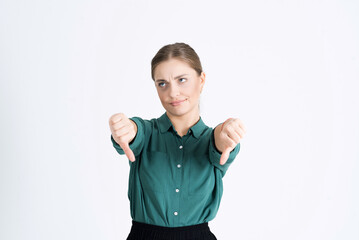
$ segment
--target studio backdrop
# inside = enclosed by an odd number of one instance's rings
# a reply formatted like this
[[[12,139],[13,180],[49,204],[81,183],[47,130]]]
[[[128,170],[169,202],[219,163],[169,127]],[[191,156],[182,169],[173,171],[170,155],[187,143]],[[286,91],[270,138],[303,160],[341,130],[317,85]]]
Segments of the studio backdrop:
[[[112,145],[108,119],[115,113],[124,113],[129,117],[138,116],[144,119],[159,118],[164,112],[151,77],[150,60],[163,45],[178,42],[188,43],[199,55],[207,79],[200,100],[200,114],[206,125],[213,127],[231,117],[240,118],[247,126],[247,134],[241,142],[241,150],[224,177],[224,192],[217,217],[208,224],[218,239],[261,240],[359,240],[359,101],[358,97],[359,83],[359,3],[355,1],[257,1],[144,1],[88,1],[78,0],[52,1],[38,0],[34,1],[2,0],[0,4],[0,147],[0,239],[9,240],[99,240],[118,240],[127,238],[131,224],[128,191],[129,162],[125,155],[119,155]]]

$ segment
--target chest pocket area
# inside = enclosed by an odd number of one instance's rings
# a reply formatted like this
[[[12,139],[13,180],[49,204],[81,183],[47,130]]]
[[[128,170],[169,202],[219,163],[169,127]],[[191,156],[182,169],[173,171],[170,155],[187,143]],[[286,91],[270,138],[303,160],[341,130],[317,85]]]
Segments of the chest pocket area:
[[[158,192],[166,192],[168,188],[168,183],[170,179],[170,169],[169,158],[167,154],[163,152],[155,151],[147,151],[143,153],[143,159],[141,159],[141,165],[139,169],[139,175],[141,182],[143,188]]]
[[[202,155],[196,154],[190,157],[189,183],[188,190],[189,188],[189,194],[193,196],[202,196],[212,194],[215,186],[215,174],[213,165],[209,162],[209,156],[207,153]]]

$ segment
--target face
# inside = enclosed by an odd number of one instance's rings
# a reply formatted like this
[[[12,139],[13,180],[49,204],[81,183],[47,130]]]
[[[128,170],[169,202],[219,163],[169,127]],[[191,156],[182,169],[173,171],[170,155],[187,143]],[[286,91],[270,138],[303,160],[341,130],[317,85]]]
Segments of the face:
[[[161,103],[169,115],[180,116],[191,114],[199,112],[198,106],[200,94],[205,82],[205,75],[203,72],[199,77],[197,72],[186,63],[180,60],[175,59],[171,59],[161,63],[156,68],[154,74],[155,84]]]

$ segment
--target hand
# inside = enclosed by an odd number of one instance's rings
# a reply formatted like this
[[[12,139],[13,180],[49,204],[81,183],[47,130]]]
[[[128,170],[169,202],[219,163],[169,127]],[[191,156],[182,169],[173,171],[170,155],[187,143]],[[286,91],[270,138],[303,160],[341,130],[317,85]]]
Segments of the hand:
[[[223,123],[217,126],[214,131],[215,143],[217,149],[222,152],[222,154],[220,160],[220,164],[222,165],[226,163],[228,159],[230,153],[236,146],[244,136],[246,132],[245,126],[241,120],[237,118],[229,118]]]
[[[125,116],[126,115],[122,113],[118,113],[113,115],[112,115],[109,120],[109,125],[111,130],[112,136],[114,139],[120,146],[124,151],[126,155],[131,162],[135,162],[135,158],[134,154],[129,146],[129,143],[133,140],[137,133],[137,125],[131,120]]]

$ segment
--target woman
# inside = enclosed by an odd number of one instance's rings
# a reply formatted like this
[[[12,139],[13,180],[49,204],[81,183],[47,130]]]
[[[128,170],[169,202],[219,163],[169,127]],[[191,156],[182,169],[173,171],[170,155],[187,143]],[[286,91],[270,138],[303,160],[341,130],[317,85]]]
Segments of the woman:
[[[205,76],[198,55],[190,46],[184,43],[176,43],[163,46],[153,58],[151,72],[159,98],[166,111],[161,117],[145,120],[139,117],[129,118],[122,113],[113,114],[109,121],[111,132],[111,141],[119,154],[126,154],[129,160],[130,169],[128,194],[132,220],[132,226],[127,240],[153,239],[158,240],[179,239],[183,240],[190,239],[217,239],[208,227],[208,222],[214,218],[218,210],[223,191],[222,179],[231,163],[238,153],[240,146],[239,142],[246,132],[242,120],[230,118],[213,129],[205,125],[199,113],[199,100],[205,81]]]

